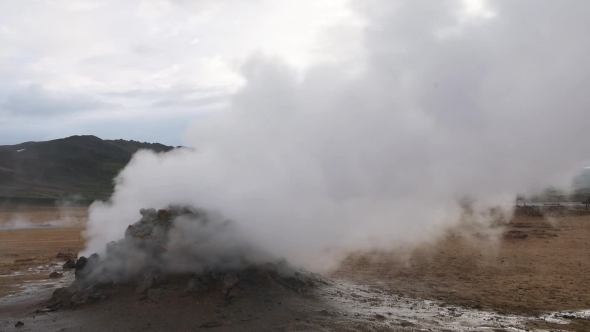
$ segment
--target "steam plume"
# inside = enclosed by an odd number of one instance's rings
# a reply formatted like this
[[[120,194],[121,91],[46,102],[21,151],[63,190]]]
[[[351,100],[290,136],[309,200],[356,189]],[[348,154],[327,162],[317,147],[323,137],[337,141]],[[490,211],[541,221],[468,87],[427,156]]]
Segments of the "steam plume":
[[[361,55],[352,62],[315,64],[302,74],[275,57],[253,56],[241,69],[247,84],[234,96],[230,109],[192,124],[185,136],[186,145],[196,147],[196,151],[178,150],[162,155],[139,151],[118,178],[111,205],[96,204],[91,207],[88,252],[100,250],[108,240],[118,239],[141,207],[161,207],[169,203],[188,204],[218,210],[241,225],[241,237],[293,262],[316,270],[337,262],[339,249],[387,248],[400,243],[421,243],[460,220],[460,199],[467,196],[478,202],[477,209],[512,203],[516,193],[532,191],[548,183],[569,183],[571,174],[585,158],[581,145],[588,130],[590,97],[586,90],[590,79],[590,44],[584,26],[590,3],[579,1],[563,4],[552,0],[496,1],[479,15],[464,13],[464,1],[402,1],[374,0],[354,2],[354,10],[366,20]]]

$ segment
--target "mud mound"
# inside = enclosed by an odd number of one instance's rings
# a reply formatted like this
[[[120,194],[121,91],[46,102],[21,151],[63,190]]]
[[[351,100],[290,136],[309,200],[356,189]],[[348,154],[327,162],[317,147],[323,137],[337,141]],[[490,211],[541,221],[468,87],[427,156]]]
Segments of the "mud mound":
[[[285,261],[262,252],[252,245],[240,242],[233,222],[209,211],[187,207],[170,206],[166,209],[140,209],[142,218],[127,228],[124,239],[106,244],[106,254],[103,258],[97,254],[78,258],[75,264],[75,281],[67,287],[56,289],[46,311],[77,307],[117,296],[122,293],[141,294],[145,300],[156,301],[164,294],[179,296],[214,296],[229,304],[234,297],[274,289],[299,293],[308,293],[317,286],[326,282],[319,276],[293,267]]]
[[[229,305],[234,298],[265,293],[269,291],[285,291],[309,295],[313,289],[320,285],[327,284],[322,278],[314,274],[303,271],[294,272],[290,275],[281,275],[281,265],[269,264],[265,266],[256,266],[236,272],[196,274],[161,274],[147,273],[139,276],[135,279],[120,283],[109,282],[104,284],[99,282],[90,284],[78,281],[73,282],[70,286],[56,289],[47,307],[39,312],[55,311],[60,309],[77,308],[89,304],[123,296],[137,296],[139,300],[158,302],[165,296],[169,298],[192,297],[196,299],[218,299],[215,301]]]

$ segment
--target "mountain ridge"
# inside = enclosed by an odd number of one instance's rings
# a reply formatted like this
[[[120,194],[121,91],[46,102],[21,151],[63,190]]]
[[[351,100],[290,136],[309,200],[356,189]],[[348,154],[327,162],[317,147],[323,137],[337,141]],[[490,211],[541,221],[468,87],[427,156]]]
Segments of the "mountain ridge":
[[[141,149],[145,149],[160,153],[167,152],[179,147],[168,146],[163,144],[142,142],[131,140],[104,140],[98,137],[90,135],[78,135],[47,141],[32,141],[11,145],[0,145],[0,197],[6,199],[31,199],[35,200],[44,199],[70,199],[85,200],[108,199],[114,190],[113,179],[130,160],[134,153]]]

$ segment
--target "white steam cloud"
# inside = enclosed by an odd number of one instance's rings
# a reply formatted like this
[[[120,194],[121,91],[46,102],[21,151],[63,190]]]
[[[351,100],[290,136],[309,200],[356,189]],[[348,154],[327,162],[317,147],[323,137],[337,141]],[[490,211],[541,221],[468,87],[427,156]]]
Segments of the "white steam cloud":
[[[127,225],[137,220],[140,207],[163,207],[170,203],[187,204],[217,210],[240,225],[240,236],[293,263],[317,270],[331,266],[343,249],[387,248],[402,243],[420,243],[440,234],[440,230],[460,221],[459,199],[471,196],[482,208],[513,203],[516,194],[535,190],[548,183],[568,183],[572,173],[585,158],[583,146],[590,121],[590,95],[586,91],[590,81],[590,42],[585,29],[590,2],[572,1],[565,3],[552,0],[498,1],[483,6],[481,1],[463,1],[373,0],[355,2],[352,6],[366,24],[358,57],[343,56],[344,62],[317,63],[302,74],[278,59],[254,55],[241,69],[247,84],[234,96],[230,109],[193,123],[185,136],[186,144],[197,150],[180,149],[166,154],[138,152],[118,178],[111,205],[93,204],[87,233],[91,238],[86,253],[101,251],[107,241],[120,239]]]

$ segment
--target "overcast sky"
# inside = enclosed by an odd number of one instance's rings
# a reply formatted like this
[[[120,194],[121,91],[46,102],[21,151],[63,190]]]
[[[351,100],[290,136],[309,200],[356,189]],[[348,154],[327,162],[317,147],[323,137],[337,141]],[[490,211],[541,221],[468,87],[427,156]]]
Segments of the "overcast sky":
[[[199,118],[226,106],[232,94],[243,82],[240,72],[241,64],[251,55],[256,53],[278,56],[297,68],[303,68],[317,62],[342,61],[359,51],[359,38],[363,23],[346,0],[317,0],[311,1],[289,0],[156,0],[134,1],[74,0],[28,0],[18,1],[0,0],[0,144],[12,144],[24,141],[53,139],[76,134],[91,134],[106,138],[119,138],[153,141],[176,145],[182,143],[182,135],[189,121]]]

